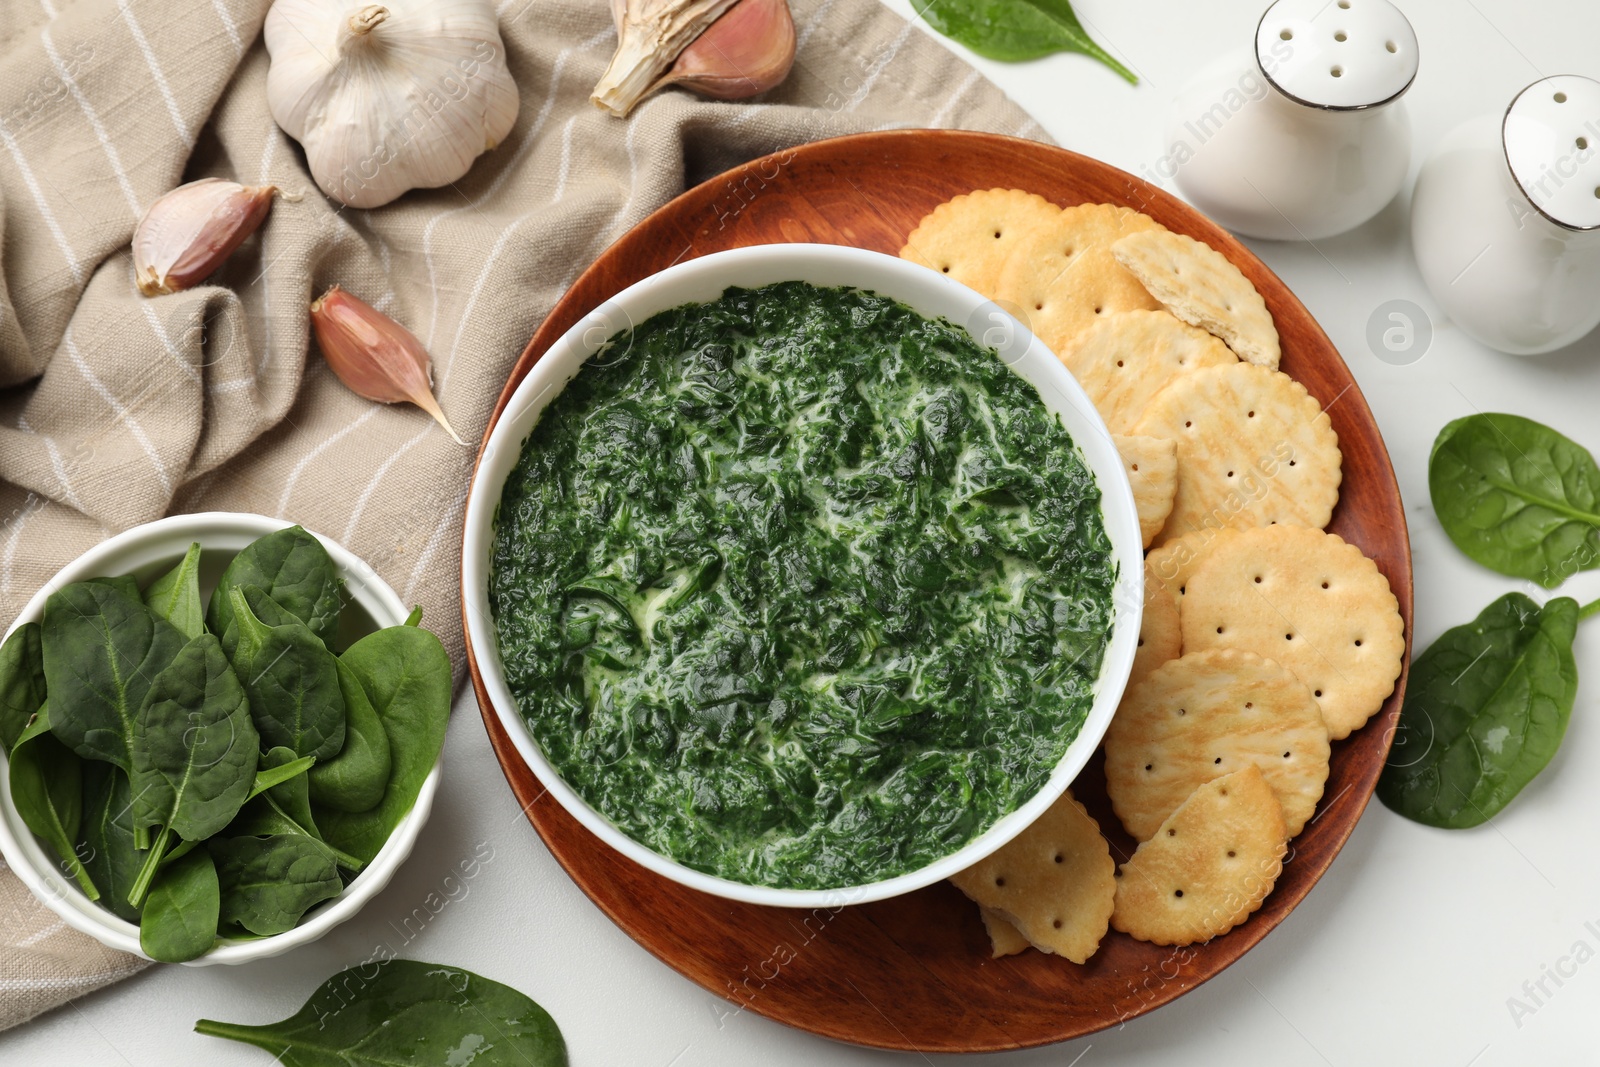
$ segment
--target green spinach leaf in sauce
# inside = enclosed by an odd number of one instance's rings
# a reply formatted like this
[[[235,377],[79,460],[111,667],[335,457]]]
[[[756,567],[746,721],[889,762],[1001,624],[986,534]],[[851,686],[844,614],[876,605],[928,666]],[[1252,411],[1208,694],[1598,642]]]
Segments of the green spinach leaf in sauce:
[[[1114,569],[1096,482],[1065,430],[1031,387],[960,329],[868,292],[783,283],[661,313],[579,373],[544,411],[502,493],[490,590],[507,678],[534,737],[571,786],[628,835],[691,867],[747,883],[814,889],[862,884],[914,870],[956,850],[1037,792],[1085,720],[1112,625]]]

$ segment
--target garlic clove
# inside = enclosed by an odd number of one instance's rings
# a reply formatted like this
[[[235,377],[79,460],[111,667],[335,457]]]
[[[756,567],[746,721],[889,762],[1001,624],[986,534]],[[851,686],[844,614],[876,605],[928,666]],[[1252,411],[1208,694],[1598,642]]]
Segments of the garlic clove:
[[[680,53],[670,71],[650,91],[672,85],[682,86],[704,96],[721,100],[743,100],[779,85],[792,69],[796,47],[795,27],[787,0],[740,0]]]
[[[608,66],[593,91],[592,102],[618,116],[624,116],[655,87],[660,78],[687,47],[734,4],[737,0],[613,0],[613,13],[621,12],[618,45]]]
[[[267,78],[268,105],[276,123],[303,146],[311,173],[324,193],[349,206],[368,208],[384,205],[411,189],[441,187],[463,177],[480,154],[505,140],[517,117],[520,100],[509,71],[493,0],[383,0],[382,4],[349,0],[273,0],[262,30],[271,61]]]
[[[143,295],[152,296],[185,290],[205,279],[259,227],[269,210],[276,189],[272,186],[248,187],[219,178],[204,178],[181,186],[158,198],[147,210],[135,229],[131,245],[138,288]]]
[[[399,323],[335,285],[310,305],[310,318],[317,342],[329,367],[358,396],[381,403],[411,402],[430,414],[458,444],[466,444],[453,429],[432,393],[431,359],[419,340]]]

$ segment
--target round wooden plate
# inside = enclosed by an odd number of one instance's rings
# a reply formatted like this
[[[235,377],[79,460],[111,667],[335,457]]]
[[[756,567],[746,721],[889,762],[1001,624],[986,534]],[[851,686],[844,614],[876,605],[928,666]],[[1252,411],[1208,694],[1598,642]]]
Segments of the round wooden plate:
[[[1089,1034],[1165,1004],[1223,970],[1263,938],[1301,901],[1339,852],[1371,796],[1388,750],[1403,695],[1404,677],[1380,713],[1348,740],[1335,743],[1331,772],[1318,815],[1298,838],[1278,884],[1259,912],[1226,936],[1185,948],[1159,948],[1111,931],[1086,966],[1034,951],[994,961],[976,908],[947,883],[881,903],[807,912],[734,903],[682,887],[638,866],[598,841],[550,798],[519,757],[489,703],[469,645],[469,667],[488,733],[511,788],[550,850],[575,881],[616,924],[670,967],[730,1001],[729,1012],[748,1010],[820,1035],[860,1045],[924,1052],[978,1052],[1037,1046]],[[1203,240],[1231,259],[1261,291],[1282,335],[1282,367],[1326,404],[1344,454],[1344,482],[1332,529],[1374,558],[1398,597],[1409,635],[1412,616],[1412,570],[1402,500],[1378,428],[1348,369],[1324,332],[1286,286],[1233,237],[1178,200],[1122,171],[1077,154],[1032,142],[969,132],[908,130],[854,136],[805,145],[751,162],[688,191],[618,240],[580,277],[541,325],[510,376],[489,427],[539,356],[575,322],[622,288],[681,260],[732,247],[771,242],[827,242],[897,253],[905,237],[934,206],[960,193],[1000,186],[1031,190],[1059,204],[1106,202],[1132,205],[1175,231]],[[1119,863],[1135,847],[1110,812],[1098,754],[1073,789],[1100,821]]]

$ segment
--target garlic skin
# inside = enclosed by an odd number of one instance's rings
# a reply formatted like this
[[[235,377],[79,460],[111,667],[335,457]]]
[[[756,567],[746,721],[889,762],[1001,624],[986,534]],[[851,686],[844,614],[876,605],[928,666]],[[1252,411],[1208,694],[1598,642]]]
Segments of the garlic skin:
[[[431,359],[419,340],[401,324],[335,285],[310,305],[310,319],[317,342],[328,365],[346,386],[363,398],[387,404],[410,401],[433,417],[458,444],[466,444],[454,431],[432,393]]]
[[[142,295],[153,296],[178,292],[201,282],[223,263],[260,225],[269,211],[276,188],[272,186],[250,187],[215,177],[190,182],[169,192],[150,205],[135,230],[131,244],[137,285]]]
[[[779,85],[787,76],[793,65],[796,48],[795,27],[787,0],[739,0],[680,54],[667,75],[650,88],[649,93],[675,84],[715,100],[744,100]]]
[[[384,0],[383,4],[343,0],[276,0],[265,18],[264,37],[271,60],[267,81],[268,105],[278,125],[303,146],[312,175],[325,194],[349,206],[367,208],[385,205],[412,188],[437,188],[461,178],[480,154],[501,142],[514,124],[520,104],[491,0]]]
[[[684,50],[734,4],[737,0],[612,0],[612,10],[619,37],[618,46],[606,70],[593,90],[591,102],[622,118],[656,86],[657,82]]]

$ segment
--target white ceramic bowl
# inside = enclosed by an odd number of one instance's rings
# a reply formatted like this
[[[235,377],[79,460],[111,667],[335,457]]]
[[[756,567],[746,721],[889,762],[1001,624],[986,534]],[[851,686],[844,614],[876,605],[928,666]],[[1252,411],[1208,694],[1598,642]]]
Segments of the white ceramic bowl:
[[[1099,743],[1118,704],[1135,654],[1143,600],[1143,552],[1137,516],[1121,459],[1091,402],[1054,354],[1017,321],[979,293],[926,268],[880,253],[833,245],[787,244],[750,247],[715,253],[674,266],[628,288],[574,326],[545,353],[515,392],[486,444],[469,495],[465,521],[463,591],[471,647],[494,710],[524,761],[552,795],[602,841],[653,871],[691,887],[726,898],[768,905],[813,908],[889,898],[934,883],[975,863],[1020,833],[1065,791]],[[960,325],[1038,389],[1046,407],[1059,415],[1095,474],[1103,494],[1103,515],[1119,574],[1115,592],[1116,626],[1102,665],[1095,702],[1083,728],[1038,794],[958,851],[914,872],[866,885],[823,890],[777,888],[744,884],[693,870],[631,839],[585,802],[556,772],[528,731],[506,684],[487,595],[496,513],[505,480],[520,457],[522,445],[547,403],[609,337],[666,309],[719,298],[728,286],[751,287],[790,280],[870,290],[900,301],[924,315]]]
[[[11,628],[41,619],[47,598],[63,585],[97,576],[133,575],[144,583],[173,566],[196,540],[202,545],[201,588],[207,597],[232,557],[257,538],[293,524],[259,515],[215,512],[175,516],[140,525],[104,541],[61,570],[30,600]],[[410,852],[429,815],[441,772],[436,762],[409,814],[398,824],[381,850],[339,896],[313,909],[296,928],[281,934],[254,940],[224,940],[188,965],[235,964],[274,956],[316,940],[352,916],[386,885]],[[0,758],[0,854],[31,892],[70,926],[115,949],[141,956],[138,928],[88,899],[62,870],[51,852],[29,831],[11,801],[8,761]],[[409,612],[397,594],[363,560],[332,540],[318,535],[345,580],[349,599],[340,618],[340,638],[344,644],[377,629],[403,623]]]

